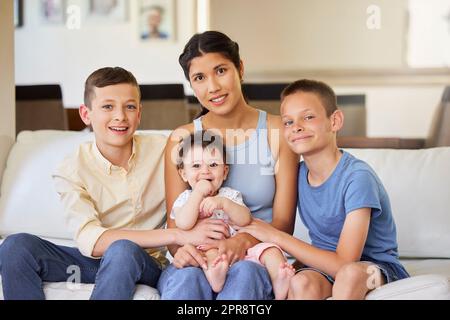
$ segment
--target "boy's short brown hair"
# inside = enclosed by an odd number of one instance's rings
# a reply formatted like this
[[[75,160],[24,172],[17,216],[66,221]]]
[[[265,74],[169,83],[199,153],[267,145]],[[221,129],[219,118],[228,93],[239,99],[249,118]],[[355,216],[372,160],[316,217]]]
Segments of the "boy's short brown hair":
[[[107,67],[96,70],[92,73],[87,79],[85,83],[84,98],[84,104],[91,110],[91,103],[95,96],[94,87],[101,88],[108,86],[125,83],[130,84],[134,86],[138,89],[139,95],[139,99],[141,95],[139,86],[136,79],[132,73],[120,67]]]
[[[317,95],[321,101],[326,111],[327,117],[330,117],[337,109],[337,99],[335,94],[333,90],[330,86],[323,82],[319,81],[306,79],[302,79],[294,82],[290,84],[282,91],[281,96],[281,102],[288,96],[294,94],[298,92],[302,92],[313,93]]]

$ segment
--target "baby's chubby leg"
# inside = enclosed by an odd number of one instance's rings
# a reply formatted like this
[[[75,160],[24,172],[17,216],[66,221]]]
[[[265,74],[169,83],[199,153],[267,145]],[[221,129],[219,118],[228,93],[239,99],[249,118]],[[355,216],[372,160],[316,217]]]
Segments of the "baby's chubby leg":
[[[295,269],[289,264],[281,251],[276,247],[271,247],[264,250],[259,259],[261,262],[267,269],[272,282],[273,291],[275,296],[275,300],[283,300],[287,298],[290,282],[295,273]]]
[[[214,248],[206,251],[205,254],[207,258],[207,264],[208,268],[205,272],[206,277],[211,286],[212,290],[217,293],[221,291],[224,285],[229,267],[228,259],[226,255],[218,255],[218,249]]]

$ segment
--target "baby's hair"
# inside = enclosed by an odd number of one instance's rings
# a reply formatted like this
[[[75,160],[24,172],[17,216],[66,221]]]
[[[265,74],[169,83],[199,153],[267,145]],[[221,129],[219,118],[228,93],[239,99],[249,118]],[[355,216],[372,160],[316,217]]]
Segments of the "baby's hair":
[[[297,93],[302,92],[313,93],[317,95],[326,111],[327,117],[330,117],[337,108],[337,99],[335,94],[333,90],[330,86],[323,82],[319,81],[306,79],[302,79],[294,82],[290,84],[282,91],[281,96],[281,102],[288,96]]]
[[[177,169],[184,169],[184,158],[190,149],[194,148],[196,146],[200,146],[203,150],[208,149],[217,149],[222,155],[223,162],[226,163],[226,148],[221,137],[220,133],[215,133],[210,130],[204,130],[200,131],[197,131],[189,136],[184,137],[180,140],[177,161]]]

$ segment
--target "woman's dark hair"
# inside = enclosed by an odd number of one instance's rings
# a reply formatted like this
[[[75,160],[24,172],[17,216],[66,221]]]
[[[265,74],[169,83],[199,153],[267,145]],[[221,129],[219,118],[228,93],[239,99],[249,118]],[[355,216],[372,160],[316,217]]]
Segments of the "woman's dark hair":
[[[239,71],[240,69],[240,62],[239,45],[228,37],[227,35],[217,31],[207,31],[202,33],[198,33],[191,37],[191,38],[185,46],[183,51],[179,58],[179,62],[184,72],[186,79],[189,80],[189,71],[192,60],[207,53],[219,53],[232,62]],[[208,112],[208,110],[202,106],[201,113],[196,118],[200,117]]]

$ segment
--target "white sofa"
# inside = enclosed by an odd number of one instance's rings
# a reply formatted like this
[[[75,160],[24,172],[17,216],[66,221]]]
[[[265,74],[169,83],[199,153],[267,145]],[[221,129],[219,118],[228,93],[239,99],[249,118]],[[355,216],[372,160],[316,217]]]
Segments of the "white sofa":
[[[390,195],[395,219],[397,226],[400,256],[407,269],[413,277],[386,285],[370,293],[366,299],[450,299],[449,281],[450,277],[450,147],[416,150],[367,149],[352,149],[347,151],[368,162],[377,172]],[[64,212],[53,186],[51,174],[57,164],[69,153],[73,152],[79,143],[93,139],[92,133],[86,132],[54,131],[26,131],[19,134],[16,142],[12,145],[0,137],[0,235],[4,238],[10,234],[22,232],[32,233],[59,244],[75,245],[65,227]],[[44,291],[48,299],[88,299],[94,285],[88,284],[75,285],[71,283],[44,283]],[[159,299],[158,291],[145,285],[138,285],[134,299]],[[307,240],[307,234],[297,218],[295,236]],[[170,131],[147,131],[140,134],[162,133],[167,135]],[[0,298],[4,297],[0,289]]]

